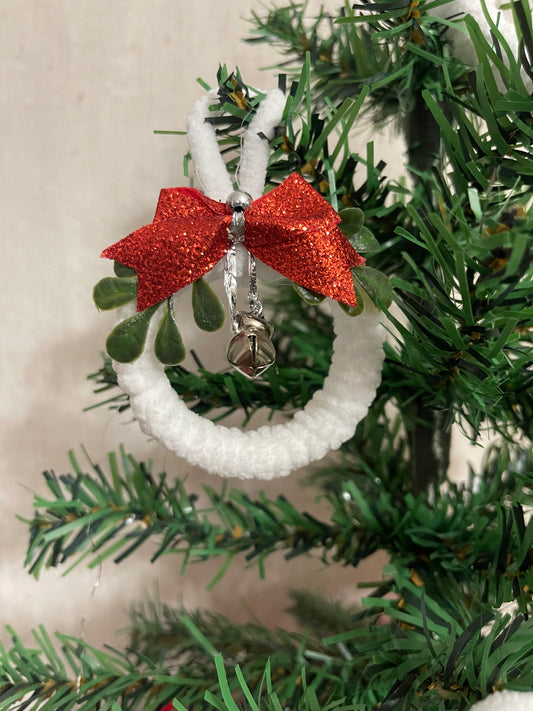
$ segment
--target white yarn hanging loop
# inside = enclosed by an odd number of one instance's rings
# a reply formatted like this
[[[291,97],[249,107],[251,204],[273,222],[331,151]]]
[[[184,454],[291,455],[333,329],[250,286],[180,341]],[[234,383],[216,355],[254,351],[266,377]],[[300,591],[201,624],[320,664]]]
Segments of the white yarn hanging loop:
[[[210,91],[196,102],[188,115],[187,124],[187,133],[191,155],[193,159],[201,189],[207,195],[213,199],[225,202],[228,196],[233,191],[233,185],[222,158],[220,154],[214,130],[205,120],[209,113],[209,107],[216,99],[216,91]]]
[[[192,412],[173,389],[162,365],[155,357],[153,350],[156,327],[152,318],[143,354],[133,363],[114,363],[120,387],[129,395],[132,411],[144,432],[158,440],[170,451],[209,472],[226,477],[270,479],[287,475],[292,471],[320,459],[330,450],[337,448],[354,434],[356,425],[365,415],[374,397],[381,375],[384,333],[376,312],[372,307],[353,319],[337,308],[334,320],[335,338],[330,368],[322,389],[316,392],[306,406],[285,423],[245,430],[218,425]],[[256,198],[262,194],[269,154],[269,144],[262,135],[270,138],[281,120],[284,104],[283,94],[277,90],[267,94],[250,124],[243,146],[239,176],[241,188]],[[208,197],[225,201],[233,187],[217,148],[213,127],[204,121],[213,96],[206,95],[197,103],[189,115],[188,132],[191,153],[201,185]],[[120,309],[119,320],[134,314],[135,307],[131,304]]]

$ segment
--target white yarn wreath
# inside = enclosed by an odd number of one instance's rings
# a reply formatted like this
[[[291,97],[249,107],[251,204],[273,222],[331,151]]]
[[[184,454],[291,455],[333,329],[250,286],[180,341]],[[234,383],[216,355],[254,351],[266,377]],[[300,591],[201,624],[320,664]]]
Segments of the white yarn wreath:
[[[174,390],[153,350],[156,328],[152,319],[144,351],[133,363],[113,363],[120,387],[129,395],[132,411],[143,431],[163,444],[168,450],[211,473],[226,477],[270,479],[287,475],[296,469],[322,458],[329,450],[336,449],[354,434],[356,425],[366,414],[380,381],[383,358],[384,330],[373,307],[356,317],[349,317],[338,308],[334,321],[335,338],[330,368],[322,389],[316,392],[304,408],[296,412],[289,422],[246,431],[219,425],[191,411]],[[285,101],[282,93],[277,90],[266,95],[250,125],[244,140],[239,173],[240,188],[256,199],[263,193],[269,153],[268,141],[260,136],[270,137],[281,121]],[[211,198],[225,201],[234,188],[220,154],[212,126],[205,122],[209,106],[217,95],[210,93],[198,101],[189,115],[188,134],[191,153],[202,189]],[[130,304],[120,310],[119,321],[135,313],[135,306]]]

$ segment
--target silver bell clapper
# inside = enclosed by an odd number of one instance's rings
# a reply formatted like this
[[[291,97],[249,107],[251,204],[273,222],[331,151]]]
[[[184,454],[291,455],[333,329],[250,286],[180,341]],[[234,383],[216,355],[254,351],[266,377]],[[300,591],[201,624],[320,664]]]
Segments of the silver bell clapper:
[[[224,274],[224,285],[230,308],[232,329],[235,334],[228,344],[226,352],[229,363],[242,374],[251,379],[257,377],[266,371],[275,361],[275,349],[271,339],[274,328],[262,318],[263,306],[258,296],[255,258],[248,252],[249,278],[249,291],[248,296],[249,312],[243,314],[237,310],[237,247],[243,243],[245,235],[245,210],[251,205],[251,196],[243,191],[234,191],[228,198],[227,203],[233,211],[232,219],[228,231],[228,237],[232,244],[227,253]]]

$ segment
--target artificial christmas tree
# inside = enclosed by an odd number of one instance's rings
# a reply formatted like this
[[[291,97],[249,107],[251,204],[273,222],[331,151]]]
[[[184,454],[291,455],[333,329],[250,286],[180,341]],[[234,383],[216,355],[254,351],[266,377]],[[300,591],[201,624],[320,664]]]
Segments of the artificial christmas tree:
[[[265,185],[272,196],[293,173],[338,212],[342,234],[367,260],[351,264],[356,301],[336,308],[353,337],[354,354],[364,347],[357,342],[357,320],[376,319],[376,306],[389,332],[381,381],[368,414],[334,459],[311,473],[331,509],[329,521],[307,514],[285,498],[251,497],[239,490],[211,486],[198,493],[189,482],[167,480],[127,453],[110,454],[108,468],[90,463],[87,471],[73,456],[73,475],[45,474],[51,497],[37,497],[35,517],[29,521],[28,569],[37,576],[47,567],[87,561],[93,566],[110,557],[126,566],[143,543],[154,545],[153,561],[168,553],[181,554],[184,573],[192,560],[223,559],[217,578],[246,560],[262,566],[271,552],[284,550],[288,560],[313,552],[332,565],[354,566],[378,550],[391,558],[380,580],[368,580],[369,596],[356,608],[303,591],[293,591],[292,610],[303,632],[270,631],[258,624],[238,625],[215,613],[175,609],[154,600],[132,610],[130,641],[125,652],[97,650],[82,640],[58,634],[54,643],[43,627],[36,632],[37,649],[31,649],[13,634],[13,647],[1,651],[0,708],[158,709],[173,702],[177,709],[466,709],[487,696],[506,690],[497,701],[528,705],[533,684],[532,567],[533,525],[528,516],[533,480],[531,443],[532,401],[531,169],[533,46],[530,5],[524,0],[511,3],[513,23],[504,35],[482,1],[475,19],[462,13],[460,3],[445,0],[347,5],[338,16],[306,17],[305,6],[289,5],[254,17],[255,40],[277,43],[288,57],[279,83],[286,97],[278,130],[271,137]],[[240,409],[248,420],[261,406],[282,412],[304,409],[323,390],[335,342],[331,314],[321,306],[323,292],[303,286],[297,274],[295,289],[275,283],[264,300],[275,328],[276,364],[255,381],[234,372],[193,371],[176,361],[179,315],[172,304],[162,317],[156,351],[166,381],[197,415],[221,417]],[[239,163],[241,137],[259,111],[264,95],[248,87],[240,74],[221,67],[209,114],[231,175]],[[405,133],[407,150],[404,180],[389,180],[384,162],[375,163],[372,141],[362,157],[352,150],[352,134],[365,114],[378,124],[394,119]],[[482,466],[463,484],[452,483],[448,471],[451,429],[455,424],[475,443],[487,432],[493,436]],[[115,361],[138,361],[154,303],[144,315],[107,344]],[[121,306],[137,296],[137,279],[118,264],[116,277],[96,288],[96,302],[101,307]],[[141,391],[114,395],[117,377],[110,360],[92,378],[111,395],[106,404],[126,411]],[[210,290],[197,281],[192,301],[203,325],[220,321],[220,309]],[[474,55],[465,56],[460,36],[467,37]]]

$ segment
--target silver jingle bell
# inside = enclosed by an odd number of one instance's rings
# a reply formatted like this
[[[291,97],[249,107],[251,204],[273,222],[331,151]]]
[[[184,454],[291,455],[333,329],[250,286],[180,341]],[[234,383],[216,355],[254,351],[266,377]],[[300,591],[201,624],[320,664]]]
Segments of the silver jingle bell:
[[[274,330],[272,326],[261,318],[246,313],[237,315],[237,331],[228,344],[227,349],[227,358],[230,364],[239,372],[249,379],[254,379],[266,371],[275,361],[276,352],[271,339]]]

